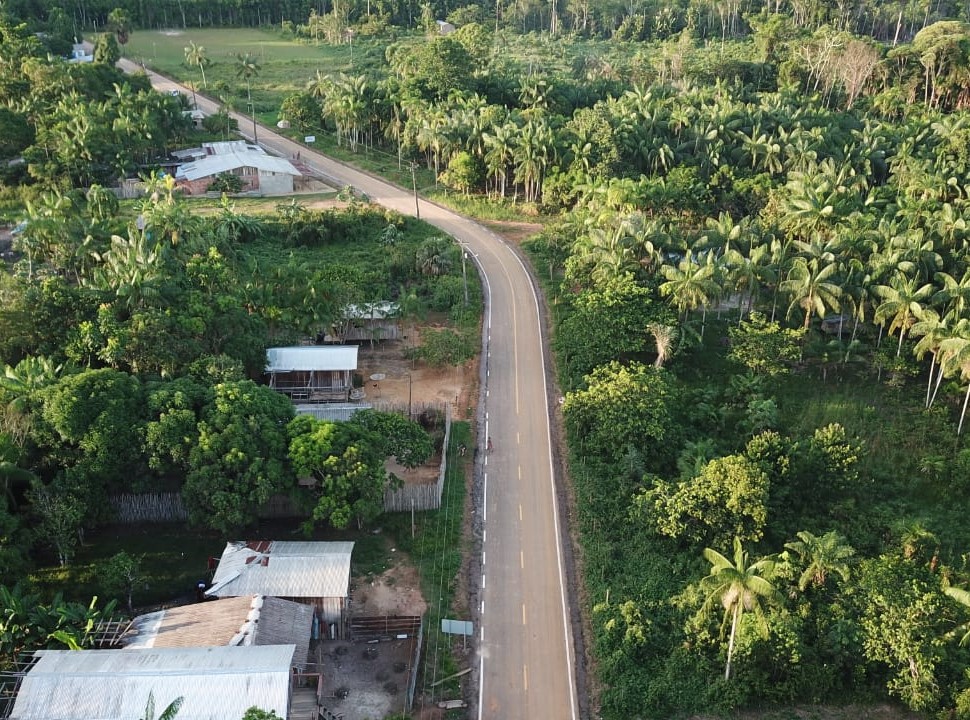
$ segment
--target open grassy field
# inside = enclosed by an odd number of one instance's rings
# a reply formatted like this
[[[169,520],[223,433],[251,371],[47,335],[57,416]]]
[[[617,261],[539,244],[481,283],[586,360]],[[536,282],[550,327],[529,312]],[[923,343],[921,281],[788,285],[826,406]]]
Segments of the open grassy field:
[[[252,79],[253,97],[257,112],[276,111],[285,96],[303,88],[318,70],[325,73],[352,72],[358,73],[374,69],[383,62],[384,42],[358,40],[351,45],[312,44],[281,38],[278,33],[255,29],[202,29],[133,33],[123,52],[126,57],[179,80],[194,83],[202,91],[202,78],[198,68],[185,64],[185,48],[192,43],[204,47],[209,63],[206,68],[207,93],[214,98],[224,97],[239,106],[238,101],[246,96],[246,82],[237,77],[237,55],[249,53],[259,66],[258,74]]]

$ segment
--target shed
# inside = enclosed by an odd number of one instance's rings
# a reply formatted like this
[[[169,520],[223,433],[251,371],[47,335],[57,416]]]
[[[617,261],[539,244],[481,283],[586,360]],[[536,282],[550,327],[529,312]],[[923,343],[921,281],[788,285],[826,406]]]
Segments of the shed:
[[[324,342],[333,342],[364,341],[397,340],[401,338],[400,328],[397,320],[400,316],[400,306],[397,302],[384,301],[370,303],[346,305],[341,314],[342,321],[335,324],[332,334],[325,334]]]
[[[137,650],[90,650],[78,651],[42,650],[35,654],[36,661],[27,672],[17,694],[10,718],[14,720],[129,720],[143,717],[150,695],[159,712],[178,697],[184,698],[177,720],[239,720],[251,706],[257,706],[285,718],[289,715],[291,692],[291,669],[294,645],[271,646],[184,648],[164,648]]]
[[[258,594],[282,598],[311,605],[330,638],[343,637],[349,593],[350,569],[353,542],[238,541],[228,543],[221,557],[206,595],[212,597],[229,597]]]
[[[436,24],[437,24],[440,35],[448,35],[455,32],[456,26],[449,22],[441,20],[436,20]]]
[[[175,607],[136,617],[132,629],[123,640],[124,646],[129,649],[236,646],[293,645],[295,649],[293,657],[294,668],[303,669],[307,666],[313,616],[313,609],[307,605],[278,598],[259,595],[248,595]]]
[[[348,402],[351,398],[353,372],[357,369],[358,346],[300,346],[267,349],[267,362],[265,371],[268,376],[269,387],[287,395],[295,401],[329,401]]]

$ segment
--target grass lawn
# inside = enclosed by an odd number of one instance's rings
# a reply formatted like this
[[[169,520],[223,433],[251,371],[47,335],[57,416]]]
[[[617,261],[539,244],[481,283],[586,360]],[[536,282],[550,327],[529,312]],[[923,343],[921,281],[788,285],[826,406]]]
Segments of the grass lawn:
[[[236,110],[245,110],[247,96],[246,81],[237,77],[237,55],[249,53],[260,67],[258,73],[252,80],[252,94],[257,113],[271,112],[274,117],[284,97],[303,88],[318,70],[327,74],[342,72],[359,73],[379,68],[384,62],[384,41],[358,40],[351,49],[349,45],[313,44],[284,39],[271,30],[240,29],[206,29],[175,31],[141,31],[133,33],[124,50],[125,57],[184,82],[193,83],[202,91],[202,78],[198,68],[185,65],[185,49],[191,43],[204,47],[209,61],[206,68],[207,94],[216,99],[224,96]]]
[[[30,576],[40,591],[48,597],[61,591],[66,598],[86,602],[94,595],[107,600],[99,578],[100,571],[106,561],[123,550],[131,555],[144,557],[142,567],[146,577],[145,584],[134,593],[133,601],[136,606],[153,605],[172,601],[181,596],[194,594],[196,583],[206,577],[207,563],[209,556],[220,556],[225,543],[217,534],[187,529],[182,523],[145,525],[137,527],[113,526],[88,535],[71,565],[64,568],[54,565],[40,568]]]

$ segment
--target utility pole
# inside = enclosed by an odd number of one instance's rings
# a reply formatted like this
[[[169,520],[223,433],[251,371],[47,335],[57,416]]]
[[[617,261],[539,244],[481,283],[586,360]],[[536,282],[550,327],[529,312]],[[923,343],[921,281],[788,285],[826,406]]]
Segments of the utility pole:
[[[416,182],[416,169],[417,165],[414,161],[410,161],[410,167],[415,205],[416,218],[420,220],[420,212],[419,201]]]
[[[466,262],[468,254],[463,245],[461,246],[462,256],[462,275],[463,279],[464,301],[465,306],[467,307],[469,303],[468,285],[467,281],[466,266]]]

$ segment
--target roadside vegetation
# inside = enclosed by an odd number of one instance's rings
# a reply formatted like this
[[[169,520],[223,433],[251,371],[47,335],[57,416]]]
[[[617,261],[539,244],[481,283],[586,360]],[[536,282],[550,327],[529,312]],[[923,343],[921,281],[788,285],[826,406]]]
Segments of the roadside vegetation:
[[[231,503],[213,509],[202,502],[227,470],[181,444],[182,430],[220,428],[219,443],[240,442],[216,389],[230,383],[260,408],[267,429],[282,425],[284,409],[241,378],[257,371],[265,345],[305,335],[328,320],[339,301],[415,297],[451,310],[457,330],[433,347],[458,357],[470,338],[455,247],[414,223],[361,207],[314,217],[284,203],[269,222],[226,211],[197,222],[162,184],[144,208],[152,243],[116,220],[105,194],[88,188],[150,165],[183,136],[178,99],[155,99],[136,78],[125,85],[109,66],[123,51],[269,123],[285,121],[294,137],[318,136],[318,146],[489,219],[541,218],[544,228],[528,246],[549,296],[577,523],[598,714],[609,720],[779,711],[797,704],[886,703],[927,716],[970,718],[970,651],[967,646],[970,533],[961,518],[968,502],[970,363],[969,25],[965,7],[950,3],[632,3],[504,4],[455,8],[409,4],[246,7],[214,0],[191,19],[167,4],[107,9],[80,3],[75,21],[109,28],[88,71],[45,64],[43,42],[64,41],[66,14],[31,19],[47,40],[7,23],[0,58],[8,70],[0,157],[8,160],[2,202],[30,201],[12,272],[3,275],[0,356],[10,367],[5,410],[11,538],[27,516],[53,553],[67,560],[77,528],[97,527],[99,503],[76,507],[76,482],[93,483],[100,493],[133,476],[180,486],[196,515],[221,531],[248,522],[264,477],[237,477]],[[316,258],[362,237],[384,244],[330,270]],[[272,457],[296,438],[267,432],[259,456]],[[103,451],[108,437],[145,453],[127,460]],[[335,516],[325,501],[322,522],[368,513],[368,504]],[[34,556],[9,542],[6,557],[27,564]],[[105,150],[108,126],[128,152]],[[145,397],[149,415],[140,417],[131,397]],[[459,27],[441,36],[436,19]],[[314,429],[294,427],[303,443]]]

